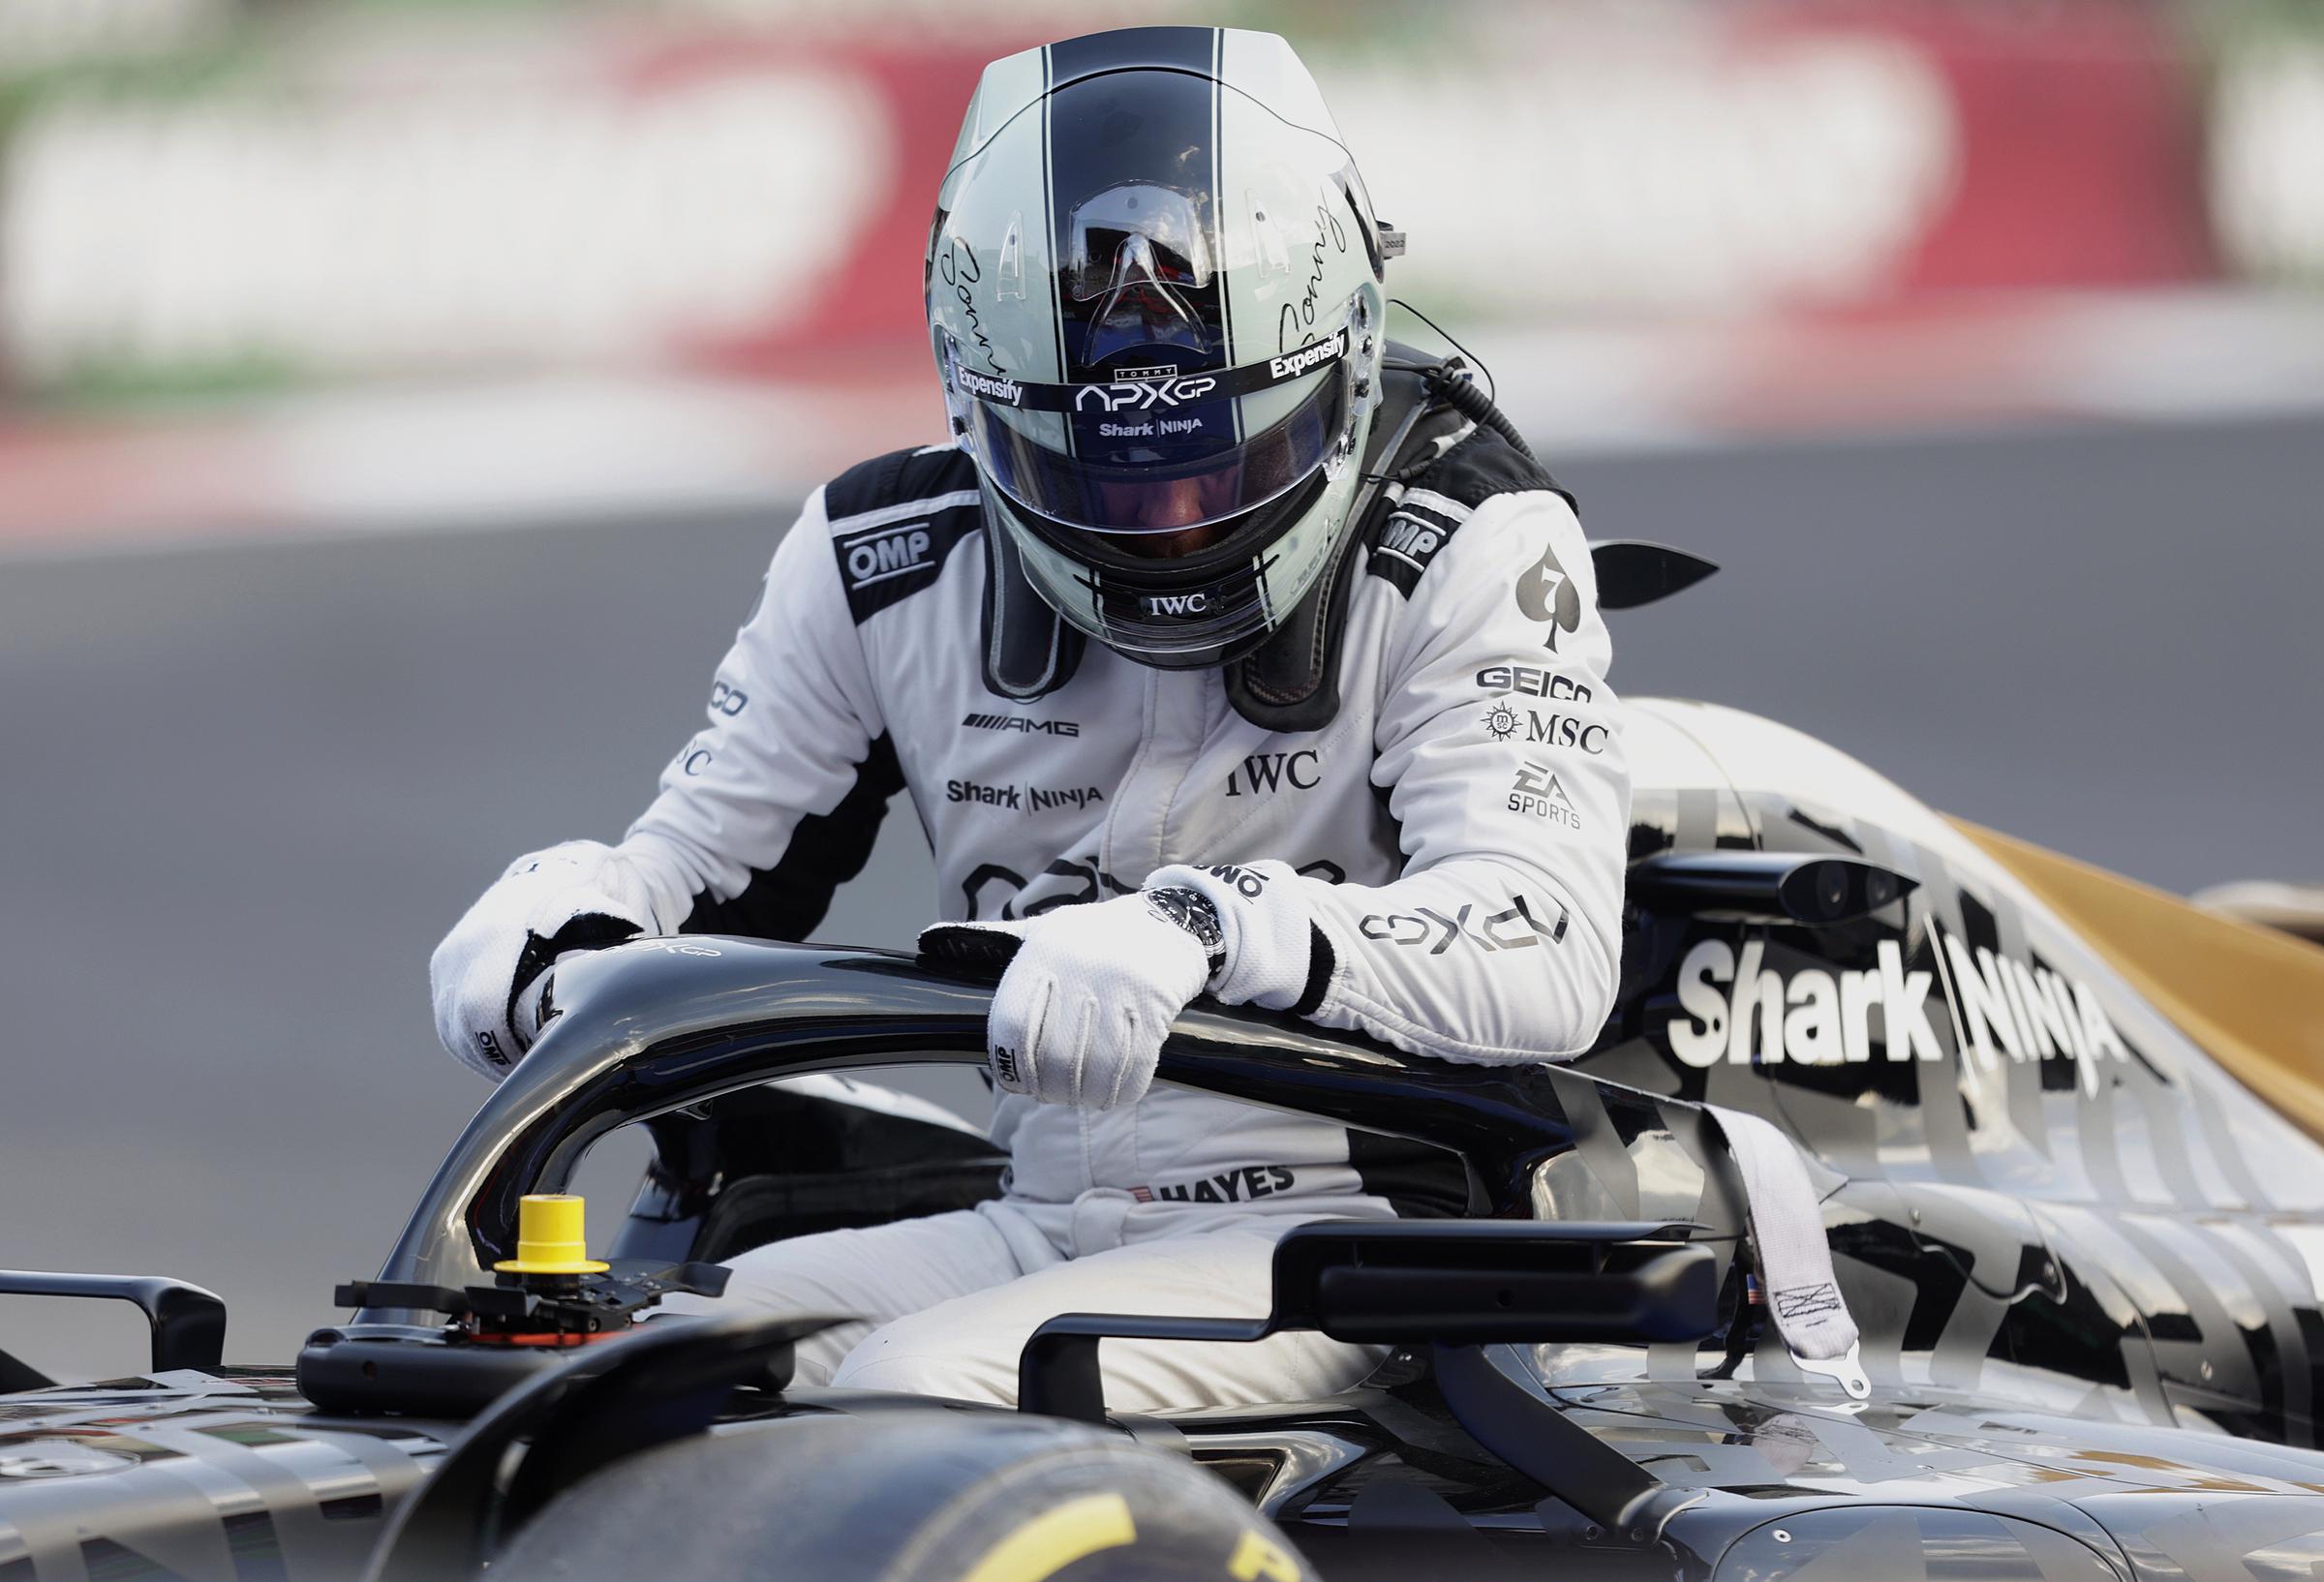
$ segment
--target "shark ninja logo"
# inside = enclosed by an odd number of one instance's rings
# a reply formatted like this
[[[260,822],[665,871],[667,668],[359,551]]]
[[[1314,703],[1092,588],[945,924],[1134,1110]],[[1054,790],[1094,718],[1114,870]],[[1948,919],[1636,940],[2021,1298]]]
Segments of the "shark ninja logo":
[[[1520,574],[1514,588],[1518,608],[1532,621],[1549,624],[1550,630],[1544,646],[1555,653],[1557,632],[1577,630],[1580,615],[1579,593],[1573,580],[1565,573],[1552,549],[1545,547],[1541,561]]]

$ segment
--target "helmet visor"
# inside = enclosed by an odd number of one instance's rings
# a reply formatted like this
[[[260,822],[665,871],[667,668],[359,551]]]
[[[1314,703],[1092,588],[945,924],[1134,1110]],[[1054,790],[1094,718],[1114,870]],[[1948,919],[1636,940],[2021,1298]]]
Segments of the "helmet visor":
[[[1190,385],[1232,381],[1180,378],[1080,387],[1090,397],[1079,411],[1034,411],[977,394],[966,400],[967,439],[988,478],[1016,504],[1062,526],[1110,534],[1170,533],[1219,523],[1254,510],[1294,489],[1343,448],[1352,423],[1351,377],[1347,360],[1337,359],[1293,383],[1268,391],[1269,409],[1285,414],[1250,433],[1244,426],[1252,397],[1172,399]]]

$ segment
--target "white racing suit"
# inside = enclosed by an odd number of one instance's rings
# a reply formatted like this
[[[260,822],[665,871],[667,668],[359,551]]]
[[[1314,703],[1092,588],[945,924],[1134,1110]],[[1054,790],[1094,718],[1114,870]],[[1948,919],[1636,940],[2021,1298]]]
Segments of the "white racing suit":
[[[1091,644],[1065,684],[1027,705],[1004,700],[983,679],[987,547],[971,461],[949,446],[896,453],[855,468],[813,495],[775,554],[760,599],[716,675],[706,726],[679,753],[617,854],[652,898],[655,929],[801,938],[818,925],[834,886],[860,870],[889,798],[905,790],[933,849],[940,918],[1016,918],[1132,891],[1164,865],[1289,864],[1315,949],[1301,1016],[1447,1060],[1493,1063],[1554,1059],[1588,1048],[1609,1008],[1617,972],[1629,787],[1590,556],[1568,500],[1490,431],[1468,431],[1377,514],[1351,564],[1336,717],[1315,732],[1274,733],[1236,712],[1219,672],[1152,670]],[[1070,1309],[1264,1314],[1271,1238],[1301,1218],[1459,1212],[1465,1198],[1458,1163],[1436,1151],[1188,1091],[1158,1088],[1138,1104],[1101,1113],[1002,1095],[992,1131],[1013,1159],[1003,1199],[977,1211],[778,1243],[738,1259],[727,1297],[895,1321],[874,1336],[855,1324],[802,1348],[804,1376],[1004,1401],[1013,1395],[1016,1350],[1040,1318]],[[1287,1335],[1253,1348],[1108,1345],[1109,1397],[1123,1407],[1238,1402],[1341,1387],[1365,1368],[1367,1352]]]

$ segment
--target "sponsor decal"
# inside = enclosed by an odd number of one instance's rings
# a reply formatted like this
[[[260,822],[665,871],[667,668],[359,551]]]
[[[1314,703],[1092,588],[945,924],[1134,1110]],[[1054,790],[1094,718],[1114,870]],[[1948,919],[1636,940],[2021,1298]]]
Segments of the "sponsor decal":
[[[1209,591],[1205,590],[1189,593],[1144,595],[1140,601],[1147,614],[1159,616],[1189,617],[1207,614],[1211,607]]]
[[[683,774],[690,777],[700,776],[715,759],[714,752],[705,748],[695,747],[688,751],[682,763]]]
[[[1017,1056],[1014,1050],[996,1046],[990,1051],[995,1075],[1002,1082],[1016,1086],[1022,1086]]]
[[[1740,948],[1716,938],[1697,942],[1680,963],[1677,989],[1681,1013],[1666,1029],[1672,1052],[1684,1064],[1700,1069],[1723,1063],[1833,1065],[1872,1060],[1871,1013],[1880,1010],[1885,1061],[1942,1061],[1948,1052],[1937,1036],[1928,1002],[1940,973],[1906,969],[1902,948],[1894,939],[1877,943],[1873,969],[1851,970],[1810,965],[1784,973],[1764,964],[1764,943],[1749,938]],[[2080,1062],[2082,1085],[2095,1093],[2100,1057],[2127,1061],[2127,1050],[2089,985],[1964,942],[1931,925],[1931,939],[1947,981],[1942,999],[1956,1033],[1954,1048],[1991,1070],[2002,1062],[2064,1058]]]
[[[1106,422],[1098,424],[1099,437],[1107,439],[1145,439],[1180,437],[1201,432],[1208,426],[1200,415],[1176,418],[1168,417],[1132,424]]]
[[[1364,938],[1406,948],[1424,948],[1429,956],[1442,956],[1454,942],[1464,942],[1486,953],[1537,946],[1542,939],[1561,942],[1570,919],[1561,905],[1554,927],[1544,928],[1537,919],[1526,897],[1513,893],[1509,909],[1473,920],[1476,905],[1466,903],[1451,916],[1429,907],[1416,907],[1410,912],[1367,916],[1360,920],[1360,932]]]
[[[1555,653],[1558,631],[1576,631],[1580,617],[1579,590],[1558,562],[1552,548],[1545,547],[1541,560],[1518,575],[1514,590],[1517,606],[1528,619],[1551,627],[1544,646]]]
[[[1017,381],[1005,376],[995,378],[967,367],[956,364],[956,376],[964,389],[976,396],[1015,407],[1022,404],[1023,390]]]
[[[1247,1166],[1193,1182],[1152,1186],[1132,1186],[1130,1196],[1138,1202],[1169,1202],[1217,1203],[1247,1202],[1291,1190],[1297,1182],[1296,1171],[1280,1166]]]
[[[729,717],[740,715],[748,705],[748,695],[722,681],[715,681],[709,706],[713,713]]]
[[[1273,357],[1269,361],[1270,375],[1278,381],[1300,376],[1323,364],[1335,360],[1345,353],[1348,343],[1348,331],[1342,327],[1327,339]]]
[[[495,1034],[490,1029],[480,1030],[476,1035],[480,1052],[489,1063],[496,1067],[506,1069],[511,1063],[503,1050]]]
[[[1204,871],[1231,885],[1246,899],[1257,899],[1266,892],[1267,876],[1253,869],[1234,865],[1218,865],[1204,867]]]
[[[1312,749],[1301,750],[1246,756],[1239,770],[1229,772],[1226,794],[1230,798],[1240,797],[1247,790],[1250,794],[1272,793],[1285,783],[1300,791],[1313,789],[1320,781],[1318,751]]]
[[[1103,803],[1104,799],[1101,789],[1093,785],[1088,787],[1056,789],[1027,788],[1030,810],[1036,812],[1060,807],[1082,808]]]
[[[1126,410],[1145,411],[1198,400],[1215,388],[1219,380],[1209,376],[1198,375],[1163,380],[1118,380],[1103,383],[1091,383],[1079,386],[1075,392],[1072,410],[1077,413],[1088,411],[1093,401],[1097,410],[1111,414]]]
[[[902,525],[867,534],[848,544],[841,557],[848,575],[851,592],[920,569],[930,563],[933,540],[928,522]]]
[[[1520,764],[1506,804],[1509,810],[1532,815],[1576,831],[1580,829],[1577,812],[1555,774],[1545,766],[1528,759]]]
[[[1037,812],[1062,807],[1083,808],[1104,803],[1102,790],[1094,785],[1076,788],[1050,788],[993,785],[967,779],[951,779],[946,782],[947,802],[1003,807]]]
[[[993,786],[970,780],[953,779],[947,781],[946,794],[949,803],[969,803],[1007,807],[1013,810],[1021,808],[1020,790],[1015,786]]]
[[[963,916],[971,922],[989,916],[1011,920],[1041,915],[1063,905],[1086,903],[1138,891],[1142,886],[1125,883],[1101,867],[1091,859],[1063,858],[1051,862],[1031,879],[998,864],[983,864],[973,869],[963,883]],[[1073,888],[1056,892],[1020,908],[1016,900],[1030,884],[1046,878],[1069,881]],[[986,905],[992,891],[1006,891],[995,909],[988,911]]]
[[[1589,723],[1560,713],[1544,716],[1528,709],[1521,714],[1505,702],[1494,704],[1483,720],[1486,735],[1494,742],[1514,741],[1522,730],[1525,742],[1555,746],[1576,747],[1589,756],[1604,753],[1609,730],[1604,724]]]
[[[1379,552],[1395,556],[1424,569],[1428,561],[1444,542],[1446,534],[1438,525],[1399,509],[1391,513],[1382,531],[1378,546]]]
[[[1593,696],[1590,688],[1560,674],[1521,664],[1488,666],[1476,673],[1479,688],[1491,692],[1513,692],[1555,701],[1589,702]]]
[[[965,715],[962,723],[964,728],[1029,734],[1043,734],[1065,738],[1076,738],[1081,734],[1078,722],[1067,720],[1041,720],[1020,715],[971,713]]]

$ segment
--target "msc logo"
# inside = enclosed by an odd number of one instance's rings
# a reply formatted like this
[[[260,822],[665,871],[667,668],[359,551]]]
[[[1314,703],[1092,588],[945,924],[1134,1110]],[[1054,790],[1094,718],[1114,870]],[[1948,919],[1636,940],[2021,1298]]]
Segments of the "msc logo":
[[[1310,748],[1292,752],[1245,756],[1239,771],[1229,773],[1226,795],[1231,798],[1242,796],[1246,787],[1251,794],[1273,791],[1286,782],[1295,790],[1311,790],[1320,780],[1318,752]]]
[[[1127,410],[1141,411],[1173,406],[1201,398],[1216,387],[1217,380],[1204,375],[1170,380],[1117,380],[1102,384],[1085,384],[1076,391],[1073,410],[1078,413],[1088,410],[1093,401],[1097,409],[1110,413]]]
[[[927,522],[904,525],[867,535],[846,546],[843,558],[852,591],[918,570],[930,563],[933,541]]]
[[[1149,615],[1179,617],[1190,617],[1208,613],[1211,607],[1209,592],[1206,590],[1190,593],[1147,595],[1142,597],[1141,603]]]

